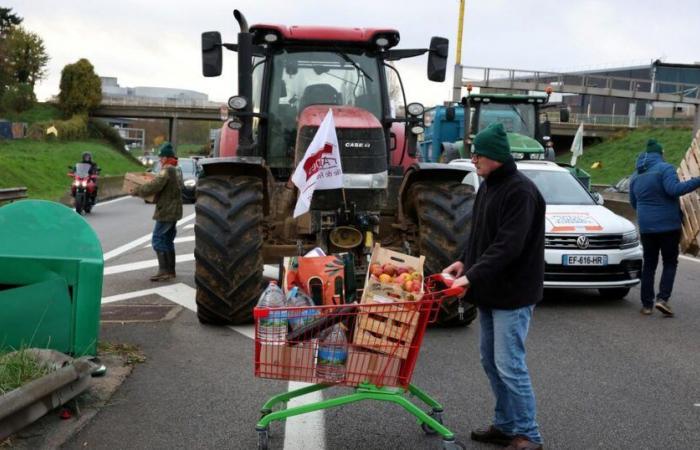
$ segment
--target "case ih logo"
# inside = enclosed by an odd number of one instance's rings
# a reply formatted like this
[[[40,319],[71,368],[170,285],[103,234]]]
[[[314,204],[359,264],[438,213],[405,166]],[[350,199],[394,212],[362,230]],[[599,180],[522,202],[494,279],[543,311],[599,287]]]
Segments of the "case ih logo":
[[[370,148],[372,144],[365,142],[346,142],[344,145],[345,148]]]

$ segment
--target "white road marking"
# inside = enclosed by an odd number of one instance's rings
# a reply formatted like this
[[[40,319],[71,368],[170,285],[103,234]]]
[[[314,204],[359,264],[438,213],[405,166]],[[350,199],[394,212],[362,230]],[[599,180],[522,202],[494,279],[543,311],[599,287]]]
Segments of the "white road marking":
[[[193,241],[195,240],[195,236],[183,236],[185,237],[175,238],[174,243],[176,244],[180,243]],[[150,243],[146,245],[142,248],[149,248],[153,245]]]
[[[325,450],[325,445],[324,415],[322,410],[287,418],[286,420],[284,446],[284,450],[304,450],[308,449]],[[182,282],[175,284],[106,297],[101,300],[103,304],[154,294],[157,294],[196,313],[196,290]],[[324,400],[321,390],[307,395],[293,399],[288,402],[288,408]],[[254,340],[254,325],[242,325],[240,326],[229,326],[229,328],[249,338]],[[309,385],[305,383],[290,381],[288,389],[292,391]]]
[[[132,197],[124,195],[126,196],[124,196],[114,199],[108,201],[96,203],[94,206],[95,207],[96,207],[113,203],[127,199]]]
[[[696,407],[700,407],[700,403],[695,403],[694,406]]]
[[[104,254],[103,258],[105,262],[106,261],[122,254],[149,241],[151,238],[151,233],[148,234],[128,243],[121,246]],[[194,213],[184,217],[179,221],[178,221],[177,225],[182,225],[182,224],[190,221],[195,218],[195,213]]]
[[[682,259],[693,262],[698,263],[700,263],[700,258],[690,257],[691,256],[680,255],[679,257]]]
[[[189,225],[185,225],[184,228],[185,229],[193,229],[195,225],[193,224],[187,224]]]
[[[141,261],[133,263],[129,263],[105,267],[103,273],[105,276],[115,274],[131,271],[140,270],[157,266],[158,262],[157,259],[150,259],[152,260]],[[176,263],[188,262],[194,260],[194,254],[188,254],[184,255],[176,255]]]

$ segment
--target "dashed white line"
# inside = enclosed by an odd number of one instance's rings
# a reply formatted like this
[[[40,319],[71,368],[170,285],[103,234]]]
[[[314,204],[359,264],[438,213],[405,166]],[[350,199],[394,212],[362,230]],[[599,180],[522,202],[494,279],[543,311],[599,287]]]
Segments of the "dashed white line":
[[[194,241],[195,240],[195,236],[183,236],[185,237],[176,238],[174,241],[175,244],[186,242]],[[142,248],[150,248],[152,244],[150,243],[146,245]]]
[[[123,196],[118,198],[103,202],[96,203],[93,207],[97,207],[105,205],[114,203],[120,201],[130,198],[132,198],[129,196]]]
[[[149,260],[106,267],[104,269],[104,275],[111,275],[131,271],[140,270],[152,267],[156,267],[158,264],[157,258]],[[176,262],[178,263],[192,261],[194,260],[194,254],[187,254],[185,255],[176,255]]]
[[[195,225],[193,224],[188,224],[184,226],[184,229],[193,229]]]
[[[698,263],[700,263],[700,258],[690,257],[691,256],[680,255],[679,257],[682,259],[693,262]]]

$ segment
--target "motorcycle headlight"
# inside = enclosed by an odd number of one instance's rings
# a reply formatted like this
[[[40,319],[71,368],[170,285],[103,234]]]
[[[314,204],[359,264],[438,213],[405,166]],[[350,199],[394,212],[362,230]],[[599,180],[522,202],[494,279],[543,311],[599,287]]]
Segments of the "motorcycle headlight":
[[[83,187],[87,187],[87,181],[83,180],[81,183],[82,188]]]
[[[194,187],[196,184],[196,180],[192,179],[189,179],[184,181],[184,185],[187,187]]]
[[[81,183],[77,180],[76,179],[73,183],[73,186],[78,187],[80,184]]]
[[[622,238],[621,249],[631,248],[635,247],[639,245],[639,235],[637,231],[631,231],[623,234]]]

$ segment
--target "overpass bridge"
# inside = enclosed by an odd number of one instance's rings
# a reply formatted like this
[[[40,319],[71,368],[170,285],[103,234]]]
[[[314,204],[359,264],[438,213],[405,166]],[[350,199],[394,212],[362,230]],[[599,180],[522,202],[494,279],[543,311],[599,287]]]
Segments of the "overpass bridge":
[[[206,101],[175,99],[160,99],[129,97],[103,97],[101,104],[90,114],[94,117],[109,118],[130,118],[161,119],[168,120],[168,140],[177,145],[177,120],[221,121],[221,103]]]
[[[453,101],[460,101],[463,87],[476,87],[526,91],[538,91],[542,92],[551,87],[556,93],[571,94],[582,94],[638,100],[689,104],[695,107],[694,132],[700,129],[700,85],[677,82],[671,82],[649,79],[626,78],[585,72],[566,73],[456,65],[454,74]],[[630,113],[630,121],[635,120]],[[635,126],[630,122],[629,126]]]

